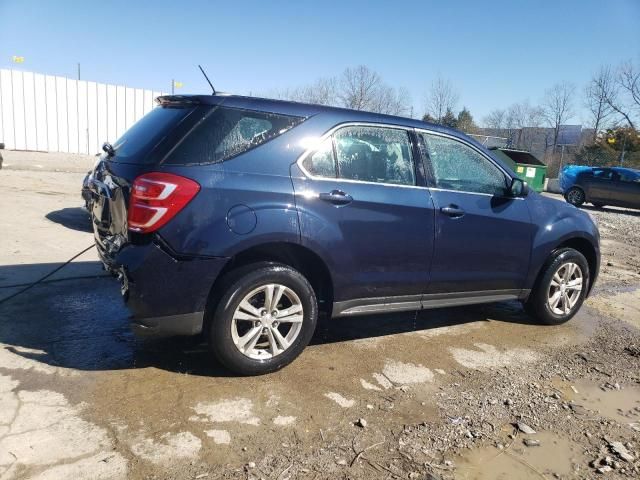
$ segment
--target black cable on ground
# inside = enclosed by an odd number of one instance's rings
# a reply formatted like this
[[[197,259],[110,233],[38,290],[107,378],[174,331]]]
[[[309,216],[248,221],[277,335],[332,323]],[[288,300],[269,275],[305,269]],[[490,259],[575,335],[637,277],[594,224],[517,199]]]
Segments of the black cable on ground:
[[[0,305],[19,295],[27,291],[37,285],[41,283],[48,278],[66,266],[74,260],[95,246],[95,244],[92,244],[75,255],[61,265],[56,268],[44,276],[32,283],[28,285],[24,288],[0,300]]]

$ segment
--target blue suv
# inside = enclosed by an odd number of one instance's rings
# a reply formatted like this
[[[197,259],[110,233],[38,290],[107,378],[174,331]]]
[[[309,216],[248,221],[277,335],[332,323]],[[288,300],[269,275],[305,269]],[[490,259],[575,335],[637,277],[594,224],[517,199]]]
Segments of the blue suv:
[[[568,204],[538,195],[481,145],[457,131],[411,119],[308,104],[219,94],[208,96],[160,96],[159,105],[124,134],[113,146],[105,143],[103,155],[90,176],[91,208],[97,249],[106,268],[121,280],[123,296],[132,313],[132,327],[137,333],[167,335],[206,335],[214,355],[228,368],[240,374],[259,374],[277,370],[297,357],[312,338],[319,314],[335,317],[414,310],[519,299],[541,323],[560,324],[574,315],[595,283],[600,261],[598,229],[589,215]]]

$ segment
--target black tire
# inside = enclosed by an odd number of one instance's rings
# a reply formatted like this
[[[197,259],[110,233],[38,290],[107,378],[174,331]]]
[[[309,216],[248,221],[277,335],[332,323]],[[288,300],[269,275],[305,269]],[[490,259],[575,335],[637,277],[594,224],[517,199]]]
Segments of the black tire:
[[[213,314],[209,320],[209,345],[214,355],[226,368],[240,375],[257,375],[269,373],[280,369],[292,362],[310,342],[316,327],[318,315],[317,300],[313,288],[301,273],[287,265],[263,262],[244,266],[232,271],[221,280],[222,286]],[[291,345],[282,352],[268,359],[253,359],[241,352],[234,342],[232,335],[232,325],[234,314],[240,303],[251,291],[263,285],[272,283],[279,284],[289,288],[298,296],[303,309],[303,317],[301,329]]]
[[[567,202],[577,207],[581,206],[585,201],[585,193],[581,188],[573,186],[566,192],[565,197]]]
[[[590,279],[590,275],[588,263],[584,256],[576,250],[571,248],[564,248],[553,252],[541,270],[537,281],[525,305],[526,311],[541,323],[549,325],[558,325],[566,322],[574,316],[580,308],[586,296]],[[568,263],[574,263],[580,268],[582,275],[582,288],[575,303],[568,313],[562,314],[558,314],[553,311],[548,303],[551,286],[551,281],[554,275],[561,267]]]

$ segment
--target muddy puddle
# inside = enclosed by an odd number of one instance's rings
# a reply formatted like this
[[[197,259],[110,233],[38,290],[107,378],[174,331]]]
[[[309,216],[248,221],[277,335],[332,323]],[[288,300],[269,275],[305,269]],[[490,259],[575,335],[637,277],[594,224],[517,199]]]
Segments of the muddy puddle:
[[[561,477],[573,474],[580,465],[584,465],[584,461],[581,457],[580,448],[566,439],[548,432],[540,432],[533,435],[519,435],[505,443],[502,449],[492,446],[471,451],[469,454],[458,459],[455,478],[462,480],[509,480],[516,479],[524,480],[545,478],[557,475]],[[539,446],[525,446],[524,440],[530,441],[535,440],[539,442]]]
[[[601,295],[590,298],[587,303],[591,307],[595,309],[601,314],[620,319],[637,328],[640,328],[640,289],[619,289],[611,295]]]
[[[601,416],[615,421],[621,424],[632,424],[637,425],[640,421],[640,387],[629,385],[621,385],[614,383],[596,383],[582,380],[574,382],[568,382],[559,379],[553,382],[554,386],[562,392],[564,398],[570,403],[586,409],[581,415],[594,416]]]

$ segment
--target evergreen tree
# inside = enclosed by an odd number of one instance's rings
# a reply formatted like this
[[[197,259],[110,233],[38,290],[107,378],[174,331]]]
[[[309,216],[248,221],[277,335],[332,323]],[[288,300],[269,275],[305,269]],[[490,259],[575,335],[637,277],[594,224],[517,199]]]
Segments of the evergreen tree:
[[[438,123],[445,126],[453,128],[457,128],[457,121],[456,117],[452,111],[451,109],[447,109],[445,114],[440,120]]]
[[[457,119],[457,124],[456,128],[466,133],[474,133],[477,131],[477,127],[469,110],[465,107],[459,112]]]
[[[430,123],[437,123],[437,120],[428,113],[427,113],[423,116],[422,121]]]

